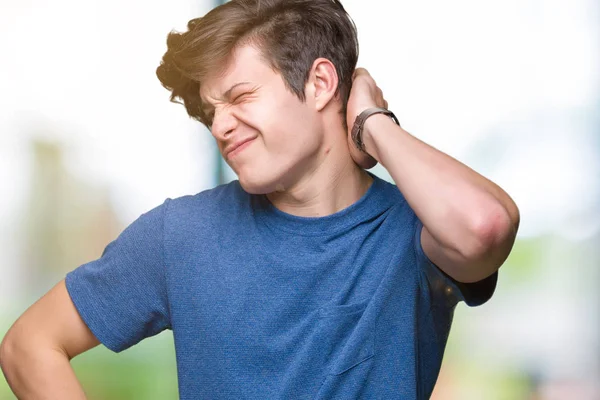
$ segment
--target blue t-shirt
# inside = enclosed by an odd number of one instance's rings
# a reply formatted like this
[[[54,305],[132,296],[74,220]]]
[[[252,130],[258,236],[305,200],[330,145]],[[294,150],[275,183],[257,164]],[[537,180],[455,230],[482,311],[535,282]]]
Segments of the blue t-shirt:
[[[237,181],[198,194],[170,200],[138,218],[116,240],[107,246],[101,258],[71,271],[66,278],[67,289],[80,315],[101,343],[117,353],[168,328],[174,332],[180,399],[428,399],[438,375],[455,305],[462,300],[473,306],[489,300],[496,286],[497,273],[475,284],[461,284],[452,280],[428,260],[419,244],[422,225],[396,186],[374,176],[374,182],[360,201],[333,215],[318,218],[296,217],[277,210],[265,196],[247,194]]]

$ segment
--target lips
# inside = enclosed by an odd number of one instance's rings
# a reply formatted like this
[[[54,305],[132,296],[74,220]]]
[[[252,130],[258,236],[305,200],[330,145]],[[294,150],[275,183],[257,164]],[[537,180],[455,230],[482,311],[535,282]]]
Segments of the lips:
[[[247,138],[236,142],[231,144],[226,147],[224,153],[224,157],[228,157],[236,150],[243,145],[255,139],[255,137],[250,137],[252,138]]]

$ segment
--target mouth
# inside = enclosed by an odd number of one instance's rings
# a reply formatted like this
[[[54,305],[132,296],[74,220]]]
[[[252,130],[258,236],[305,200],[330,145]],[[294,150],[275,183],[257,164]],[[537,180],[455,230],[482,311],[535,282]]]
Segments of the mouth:
[[[241,152],[250,145],[250,143],[256,138],[249,138],[236,143],[229,148],[227,149],[224,155],[225,158],[230,159]]]

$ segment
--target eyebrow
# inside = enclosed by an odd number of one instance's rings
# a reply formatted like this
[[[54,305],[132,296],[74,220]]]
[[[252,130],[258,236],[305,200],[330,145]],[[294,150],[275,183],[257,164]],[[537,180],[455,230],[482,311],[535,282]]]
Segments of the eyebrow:
[[[227,99],[229,99],[231,95],[231,92],[236,88],[240,86],[250,84],[250,82],[240,82],[231,86],[228,90],[224,92],[222,98]],[[212,107],[211,103],[207,101],[201,96],[201,100],[203,104],[203,109],[205,108]]]

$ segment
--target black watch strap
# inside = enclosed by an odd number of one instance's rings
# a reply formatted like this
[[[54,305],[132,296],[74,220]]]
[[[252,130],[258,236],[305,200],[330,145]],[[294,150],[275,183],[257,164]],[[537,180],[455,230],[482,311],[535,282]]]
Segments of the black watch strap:
[[[384,108],[369,108],[360,113],[357,117],[354,124],[351,132],[351,136],[352,140],[358,149],[366,153],[362,136],[363,129],[365,121],[371,116],[377,114],[384,114],[389,116],[399,127],[400,124],[394,113]]]

